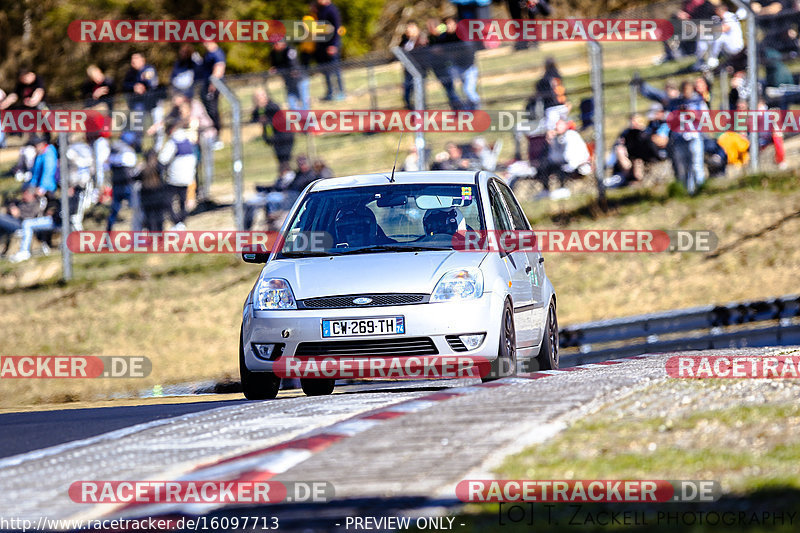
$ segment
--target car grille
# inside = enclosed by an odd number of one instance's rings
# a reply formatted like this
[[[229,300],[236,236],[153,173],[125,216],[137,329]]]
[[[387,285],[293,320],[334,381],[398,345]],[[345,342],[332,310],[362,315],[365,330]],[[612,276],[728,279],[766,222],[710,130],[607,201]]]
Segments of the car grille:
[[[427,302],[428,298],[428,294],[398,293],[390,293],[388,294],[360,294],[340,296],[332,296],[312,298],[301,300],[302,308],[315,309],[379,307],[384,306],[417,304]],[[359,298],[369,298],[373,300],[369,303],[365,304],[357,304],[352,301]]]
[[[451,349],[455,352],[464,352],[468,351],[468,349],[457,335],[447,335],[445,337]]]
[[[375,340],[360,340],[320,342],[303,342],[298,345],[295,353],[295,357],[332,356],[412,356],[435,355],[439,353],[431,338],[425,337],[406,338]]]

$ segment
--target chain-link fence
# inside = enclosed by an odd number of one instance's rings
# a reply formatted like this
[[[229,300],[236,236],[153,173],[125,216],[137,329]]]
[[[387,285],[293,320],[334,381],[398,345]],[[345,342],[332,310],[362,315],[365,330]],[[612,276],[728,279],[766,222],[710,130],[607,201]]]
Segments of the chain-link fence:
[[[604,195],[605,185],[617,186],[621,173],[626,181],[668,182],[687,169],[674,161],[694,158],[688,147],[677,155],[667,143],[643,157],[621,150],[621,140],[633,130],[654,134],[679,83],[690,81],[709,108],[728,109],[747,98],[748,106],[758,105],[759,96],[770,106],[789,106],[800,96],[796,75],[774,75],[797,60],[798,11],[794,5],[776,13],[764,9],[755,17],[749,16],[752,6],[729,5],[741,30],[742,48],[708,49],[700,58],[697,41],[678,37],[663,42],[462,43],[443,39],[413,42],[407,37],[397,48],[333,64],[305,64],[295,61],[282,68],[240,76],[226,76],[218,86],[221,129],[217,138],[200,136],[196,216],[201,227],[260,227],[268,221],[245,217],[247,203],[257,196],[256,186],[272,186],[287,170],[298,174],[300,163],[319,176],[355,174],[391,170],[400,146],[397,169],[485,167],[507,178],[525,202],[541,197],[546,190],[567,189],[571,194]],[[316,110],[480,109],[496,120],[502,113],[527,112],[525,121],[503,126],[494,122],[485,131],[429,131],[403,134],[377,131],[282,132],[273,122],[275,104],[281,109]],[[563,119],[585,144],[588,166],[577,165],[568,173],[557,171],[544,176],[542,155],[552,143],[557,119]],[[687,2],[666,1],[612,15],[622,19],[670,19],[681,29]],[[777,136],[748,138],[752,169],[759,163],[759,149],[773,145]],[[703,144],[706,165],[711,169],[725,153],[712,137]],[[710,20],[718,26],[724,22],[712,8],[689,15],[688,20]],[[8,167],[15,159],[19,140],[11,139],[0,163]],[[174,112],[175,104],[165,98],[159,105],[163,116]],[[144,149],[159,142],[158,131],[144,138]],[[114,109],[125,109],[129,102],[124,94],[114,100]],[[82,102],[51,107],[79,108]],[[558,108],[550,117],[544,110]],[[427,30],[442,33],[442,26]],[[772,155],[777,146],[764,151]]]

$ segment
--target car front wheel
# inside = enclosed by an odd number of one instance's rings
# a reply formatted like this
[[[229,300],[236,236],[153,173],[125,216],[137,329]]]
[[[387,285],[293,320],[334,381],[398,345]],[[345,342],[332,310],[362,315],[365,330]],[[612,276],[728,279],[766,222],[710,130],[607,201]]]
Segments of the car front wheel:
[[[536,359],[540,370],[555,370],[559,368],[559,335],[558,326],[555,303],[551,301],[548,310],[548,314],[541,346],[540,351]]]
[[[498,356],[491,364],[489,375],[481,378],[483,382],[491,381],[505,377],[516,375],[517,366],[516,351],[516,339],[513,309],[510,302],[506,301],[502,317],[501,325],[500,338],[498,350]]]
[[[304,378],[301,378],[301,387],[304,393],[308,396],[323,396],[332,394],[335,384],[335,379]]]

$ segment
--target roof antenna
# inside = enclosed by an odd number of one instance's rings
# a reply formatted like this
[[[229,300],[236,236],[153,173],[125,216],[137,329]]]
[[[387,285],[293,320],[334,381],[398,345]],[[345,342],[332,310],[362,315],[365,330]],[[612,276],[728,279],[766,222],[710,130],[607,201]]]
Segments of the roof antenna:
[[[398,159],[400,146],[402,140],[403,132],[401,131],[400,137],[398,141],[398,144],[395,158],[392,170],[391,176],[389,180],[390,184],[395,182],[395,178],[394,178],[397,160]]]

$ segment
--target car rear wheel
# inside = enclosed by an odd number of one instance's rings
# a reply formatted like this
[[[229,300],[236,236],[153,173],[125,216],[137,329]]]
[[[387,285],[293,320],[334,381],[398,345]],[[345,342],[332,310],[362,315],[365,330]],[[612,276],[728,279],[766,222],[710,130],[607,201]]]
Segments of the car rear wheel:
[[[517,366],[516,349],[516,338],[513,311],[510,301],[506,301],[504,308],[501,324],[500,338],[498,350],[498,356],[491,364],[490,375],[481,378],[483,382],[491,381],[505,377],[516,375]]]
[[[323,396],[332,394],[335,384],[335,379],[302,378],[300,379],[301,387],[304,393],[308,396]]]
[[[548,311],[548,315],[545,327],[545,330],[540,351],[536,359],[540,370],[554,370],[559,368],[559,337],[557,317],[555,303],[551,301]]]
[[[240,331],[239,358],[240,375],[244,396],[250,400],[263,400],[276,398],[280,387],[281,379],[272,372],[252,372],[245,365],[242,336]]]

